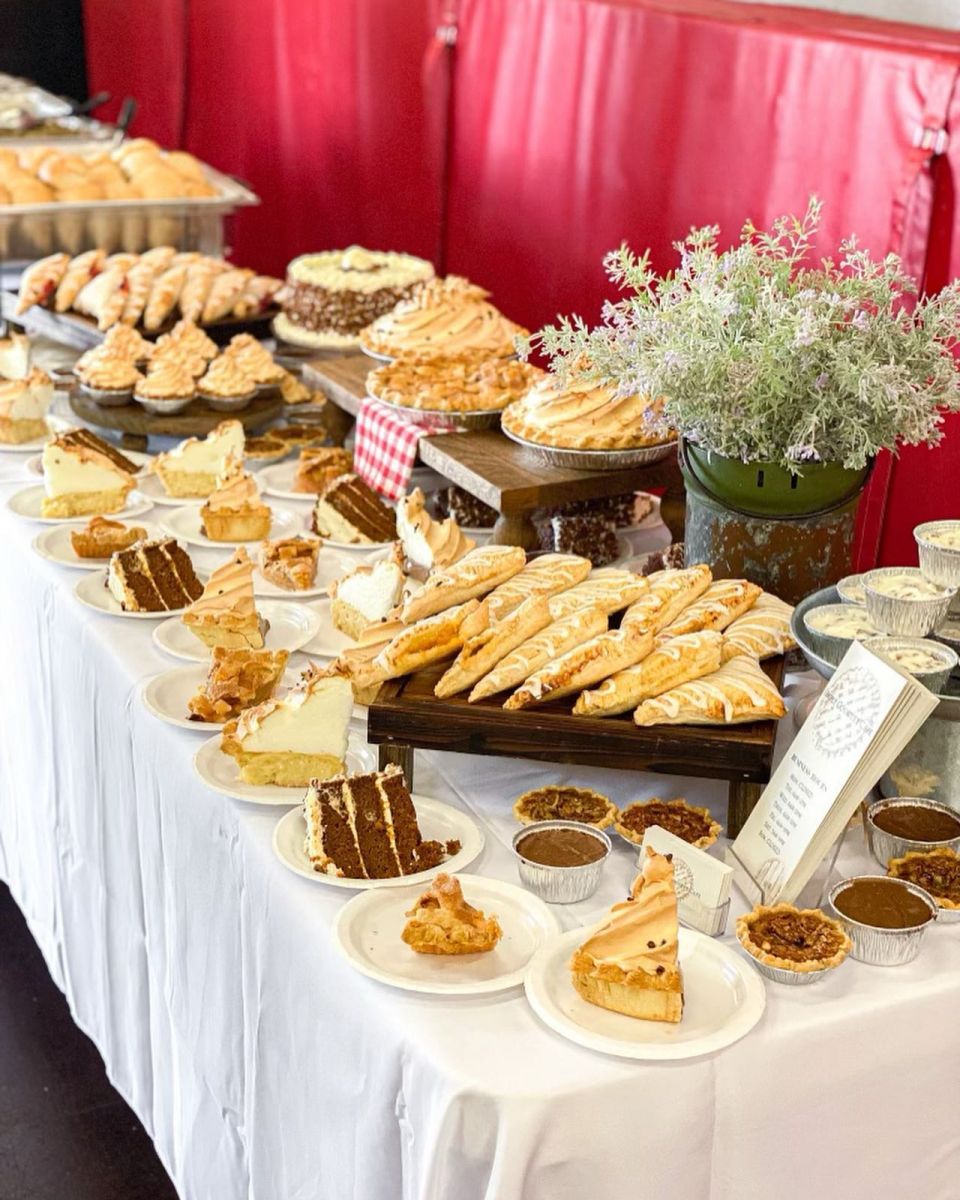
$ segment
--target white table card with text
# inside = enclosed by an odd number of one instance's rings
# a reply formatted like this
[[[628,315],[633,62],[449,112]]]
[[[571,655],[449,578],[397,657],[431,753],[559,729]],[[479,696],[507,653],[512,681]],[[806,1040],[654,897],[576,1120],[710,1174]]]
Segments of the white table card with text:
[[[780,763],[739,834],[726,853],[734,872],[737,885],[752,902],[794,901],[856,809],[934,709],[938,699],[916,679],[856,643],[852,644]]]

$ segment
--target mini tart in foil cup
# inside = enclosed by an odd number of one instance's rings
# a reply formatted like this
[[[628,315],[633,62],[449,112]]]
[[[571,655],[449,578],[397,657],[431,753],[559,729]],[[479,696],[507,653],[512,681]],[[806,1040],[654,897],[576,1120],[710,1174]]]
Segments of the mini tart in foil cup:
[[[863,578],[866,607],[871,619],[881,632],[901,636],[923,638],[945,620],[956,589],[933,584],[941,594],[931,598],[912,598],[898,597],[877,589],[876,584],[884,578],[905,576],[929,583],[917,568],[885,567],[868,571]]]
[[[84,395],[103,407],[117,407],[129,404],[132,398],[133,385],[119,389],[112,389],[98,388],[81,381],[78,387]]]
[[[810,618],[819,613],[829,612],[844,618],[854,615],[869,620],[869,615],[863,605],[833,603],[816,606],[807,610],[803,621],[807,642],[816,655],[837,667],[855,638],[849,635],[831,633],[818,628],[810,622]],[[876,629],[870,636],[876,636],[880,631]]]
[[[807,963],[800,963],[794,967],[783,967],[763,960],[751,947],[756,947],[750,927],[750,919],[758,916],[767,906],[760,906],[738,918],[736,925],[736,936],[743,953],[748,956],[758,971],[772,981],[789,986],[801,986],[817,982],[835,971],[845,960],[851,949],[849,935],[833,957],[837,960],[813,969]],[[818,910],[795,910],[804,915],[816,915],[825,924],[836,925],[836,921]],[[791,910],[795,906],[784,904],[772,906],[774,913],[778,909]],[[769,953],[766,957],[777,957]]]
[[[133,396],[134,401],[140,404],[150,414],[160,416],[175,415],[185,410],[192,402],[194,398],[193,394],[186,397],[162,398],[137,396],[135,392]]]
[[[606,833],[591,825],[565,820],[551,820],[525,825],[513,835],[512,845],[517,861],[519,876],[522,884],[548,903],[574,903],[589,898],[598,888],[604,866],[610,854],[612,843]],[[549,866],[533,862],[523,857],[518,848],[519,843],[532,834],[552,829],[571,829],[595,838],[603,846],[604,854],[594,862],[576,866]]]
[[[918,956],[926,930],[937,920],[940,911],[933,898],[924,890],[905,880],[897,880],[901,885],[925,901],[930,911],[930,919],[919,925],[907,928],[889,929],[866,924],[849,917],[836,908],[835,899],[848,887],[859,880],[878,879],[890,881],[887,875],[861,875],[846,878],[831,888],[828,899],[833,915],[845,928],[853,943],[850,956],[864,963],[881,966],[895,966],[907,964]]]
[[[882,657],[887,657],[900,668],[906,671],[936,694],[940,694],[946,686],[949,676],[958,664],[958,654],[948,646],[927,638],[911,638],[886,635],[865,639],[863,646]],[[936,658],[940,665],[926,669],[914,669],[897,660],[896,654],[900,651],[925,653],[929,658]]]
[[[915,527],[913,534],[918,547],[920,568],[923,575],[933,583],[956,589],[960,587],[960,520],[938,520],[924,523]],[[958,541],[956,547],[942,545],[931,539],[934,535],[947,533],[954,535]]]
[[[863,588],[863,577],[862,573],[848,575],[842,578],[836,584],[837,591],[843,603],[865,605],[865,596]]]
[[[928,894],[937,906],[938,912],[937,923],[953,923],[960,922],[960,908],[945,905],[939,901],[935,892],[929,890]],[[922,849],[907,852],[907,854],[896,856],[900,859],[909,858],[915,855],[922,857],[929,855],[937,857],[938,847],[934,844],[929,844]],[[902,882],[912,882],[905,879],[895,871],[896,861],[892,860],[887,873],[889,877],[898,879]],[[942,844],[939,848],[940,853],[956,854],[957,850]]]
[[[255,388],[239,396],[226,396],[209,394],[198,388],[197,396],[209,407],[217,411],[231,412],[240,411],[248,407],[259,393],[259,388]]]
[[[949,848],[960,852],[960,832],[955,838],[939,841],[918,841],[887,832],[876,825],[875,818],[882,812],[897,808],[922,808],[960,818],[960,813],[949,806],[926,798],[901,796],[874,801],[863,812],[864,829],[868,846],[874,858],[885,870],[892,859],[901,857],[911,851],[927,851],[940,848]]]

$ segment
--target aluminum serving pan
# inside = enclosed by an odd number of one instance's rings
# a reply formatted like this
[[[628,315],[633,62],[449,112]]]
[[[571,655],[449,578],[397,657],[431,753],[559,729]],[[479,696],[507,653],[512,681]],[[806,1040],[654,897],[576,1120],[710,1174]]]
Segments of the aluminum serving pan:
[[[886,870],[890,861],[912,851],[924,852],[940,848],[948,848],[960,852],[960,834],[955,838],[942,841],[924,842],[905,838],[882,830],[875,823],[875,817],[881,812],[900,807],[920,807],[960,818],[960,814],[948,805],[923,798],[902,796],[876,800],[865,809],[863,816],[864,828],[869,849],[878,863]]]
[[[542,445],[521,437],[504,426],[502,431],[506,436],[529,452],[533,457],[545,464],[573,469],[590,470],[616,470],[653,464],[663,460],[676,451],[677,439],[657,444],[629,449],[602,450],[598,449],[582,450]]]
[[[538,896],[549,903],[575,903],[591,896],[598,888],[604,866],[612,849],[611,840],[605,832],[587,824],[565,820],[547,820],[524,825],[513,836],[512,843],[521,882]],[[518,850],[518,843],[530,834],[551,829],[572,829],[596,838],[604,848],[604,854],[594,862],[578,866],[563,867],[542,865],[524,858]]]
[[[905,964],[916,958],[919,953],[924,935],[937,919],[940,911],[933,898],[923,889],[905,880],[898,881],[911,892],[923,900],[931,912],[931,918],[923,924],[903,929],[886,929],[864,924],[845,915],[836,908],[834,901],[847,886],[858,881],[872,879],[889,879],[886,875],[860,875],[846,878],[835,885],[829,892],[829,904],[834,916],[844,926],[853,943],[850,956],[865,963],[881,966],[896,966]]]

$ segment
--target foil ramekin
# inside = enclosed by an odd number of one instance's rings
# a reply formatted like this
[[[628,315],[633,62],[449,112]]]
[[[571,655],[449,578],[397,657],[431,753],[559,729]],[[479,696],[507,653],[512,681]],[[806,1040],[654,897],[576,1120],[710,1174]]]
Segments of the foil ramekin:
[[[960,531],[960,520],[942,520],[923,523],[914,528],[913,533],[918,547],[920,568],[923,575],[934,583],[956,589],[960,587],[960,549],[942,546],[930,541],[929,535],[945,531]]]
[[[135,393],[133,397],[134,401],[141,405],[145,411],[157,416],[168,416],[178,414],[187,408],[193,401],[194,395],[184,398],[169,399],[147,398],[139,396]]]
[[[814,983],[833,973],[837,967],[828,967],[804,972],[772,966],[763,962],[756,958],[741,946],[745,955],[760,973],[776,983],[791,986],[800,986]]]
[[[921,671],[904,669],[934,693],[939,694],[945,689],[949,676],[958,663],[958,654],[945,644],[925,638],[913,638],[882,635],[877,637],[867,639],[862,643],[866,648],[882,657],[887,653],[900,649],[912,649],[925,651],[939,659],[942,665],[937,669]]]
[[[871,619],[881,632],[910,637],[924,637],[944,621],[956,589],[943,587],[941,596],[928,599],[909,599],[893,596],[877,590],[872,584],[883,577],[911,574],[923,579],[919,569],[902,567],[876,568],[864,574],[864,584],[866,608]]]
[[[843,577],[835,584],[842,603],[864,605],[865,602],[861,572]]]
[[[121,389],[109,389],[97,388],[81,382],[79,386],[84,395],[102,407],[115,407],[124,406],[130,403],[132,398],[132,387]]]
[[[605,832],[587,824],[566,820],[548,820],[525,825],[513,836],[512,846],[517,859],[519,877],[522,883],[546,902],[561,904],[574,903],[588,898],[598,889],[604,865],[608,858],[612,847],[611,841]],[[518,842],[531,834],[551,829],[572,829],[594,837],[604,846],[605,854],[594,862],[578,866],[564,867],[542,865],[523,858],[518,849]]]
[[[239,397],[216,397],[198,391],[199,398],[210,408],[217,411],[229,412],[240,411],[248,407],[259,392],[255,389]]]
[[[864,963],[882,966],[894,966],[903,965],[917,958],[925,932],[938,919],[939,909],[934,899],[923,889],[905,880],[897,881],[926,903],[931,913],[931,919],[921,925],[902,929],[885,929],[864,924],[845,915],[836,908],[835,899],[846,887],[861,880],[876,879],[890,880],[886,875],[859,875],[846,878],[831,888],[828,898],[830,908],[833,914],[846,930],[853,943],[850,956]]]
[[[878,863],[886,870],[890,861],[912,851],[928,851],[940,848],[950,848],[960,853],[960,836],[944,841],[924,842],[897,836],[881,829],[874,822],[875,816],[883,811],[899,807],[920,807],[947,814],[960,818],[960,813],[946,805],[926,798],[900,797],[876,800],[865,809],[863,816],[865,834],[869,849]]]
[[[849,604],[823,604],[810,609],[804,614],[804,627],[810,648],[820,657],[836,667],[841,661],[855,638],[833,634],[818,629],[810,624],[808,618],[821,610],[834,610],[844,615],[850,615],[852,609],[862,607]]]

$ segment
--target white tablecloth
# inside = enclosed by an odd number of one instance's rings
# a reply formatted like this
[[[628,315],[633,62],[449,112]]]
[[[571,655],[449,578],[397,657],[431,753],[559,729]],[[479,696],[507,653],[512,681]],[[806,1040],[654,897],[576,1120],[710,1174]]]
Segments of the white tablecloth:
[[[333,947],[329,928],[345,894],[293,876],[272,856],[271,833],[282,810],[249,806],[212,793],[194,776],[191,759],[202,737],[158,722],[141,705],[143,679],[175,664],[151,645],[152,623],[100,616],[80,606],[70,592],[80,574],[41,561],[29,547],[40,526],[1,511],[0,866],[79,1025],[98,1043],[112,1080],[142,1119],[184,1200],[564,1200],[627,1195],[653,1200],[751,1200],[755,1197],[955,1200],[959,1194],[960,933],[933,929],[918,962],[892,971],[852,963],[812,988],[769,988],[766,1014],[751,1034],[720,1054],[689,1062],[645,1064],[590,1053],[547,1031],[518,992],[482,1000],[443,1000],[400,993],[355,974]],[[525,786],[547,779],[592,782],[621,801],[645,795],[682,795],[711,804],[722,820],[724,787],[706,783],[466,757],[419,754],[417,789],[471,810],[486,832],[486,849],[471,870],[513,880],[510,802]],[[557,912],[566,925],[587,922],[623,893],[632,875],[632,855],[621,845],[607,869],[603,891],[588,903]],[[0,502],[29,481],[17,456],[0,454]],[[868,866],[858,836],[849,836],[842,852],[847,865]]]

